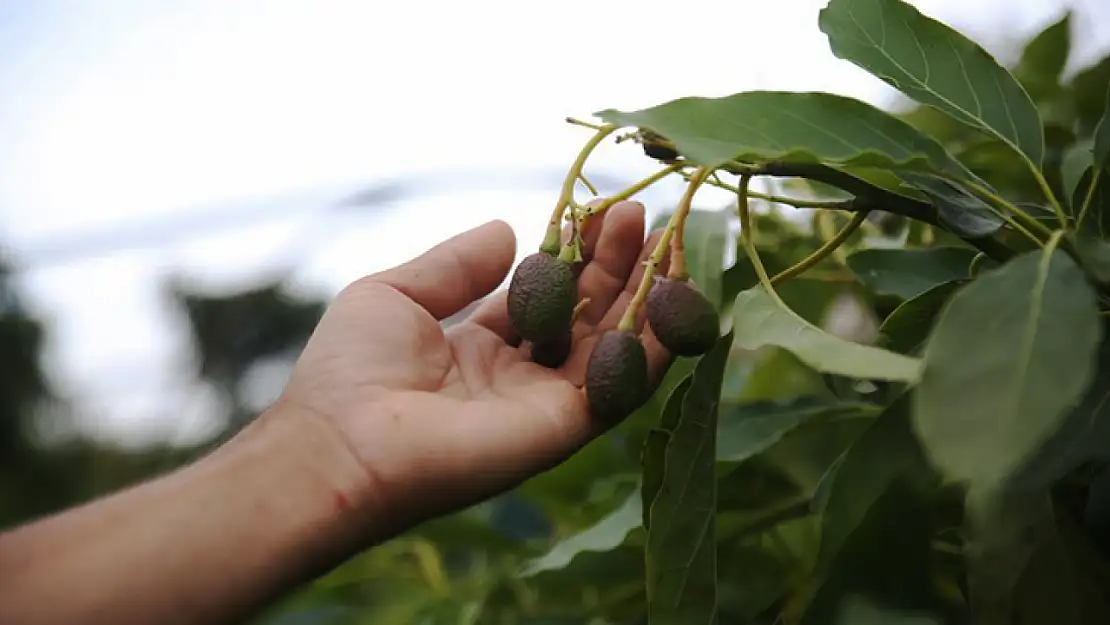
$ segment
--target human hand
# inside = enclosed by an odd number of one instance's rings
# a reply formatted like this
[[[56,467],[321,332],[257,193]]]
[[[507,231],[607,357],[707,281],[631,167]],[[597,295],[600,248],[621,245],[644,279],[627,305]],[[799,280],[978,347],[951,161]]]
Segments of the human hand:
[[[622,201],[584,227],[583,263],[579,264],[579,297],[590,300],[573,324],[574,350],[561,368],[549,369],[534,363],[509,324],[504,291],[489,298],[467,320],[444,331],[439,322],[492,292],[504,280],[515,258],[515,238],[509,225],[496,220],[453,238],[404,265],[356,281],[343,290],[327,310],[295,367],[278,405],[329,425],[343,441],[341,454],[353,454],[365,473],[364,487],[353,495],[352,506],[368,512],[390,532],[400,531],[427,518],[469,505],[512,487],[532,475],[552,467],[613,425],[591,420],[583,388],[587,360],[598,337],[618,323],[641,278],[645,261],[660,233],[644,241],[644,208],[638,203]],[[671,358],[644,325],[642,312],[640,321],[653,389],[664,373]]]

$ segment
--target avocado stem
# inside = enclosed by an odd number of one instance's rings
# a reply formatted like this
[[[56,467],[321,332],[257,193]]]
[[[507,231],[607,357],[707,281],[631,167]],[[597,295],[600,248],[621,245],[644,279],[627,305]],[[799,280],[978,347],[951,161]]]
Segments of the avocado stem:
[[[676,232],[685,220],[697,189],[712,172],[712,168],[703,166],[698,168],[693,175],[676,211],[672,214],[645,266],[641,281],[632,299],[629,303],[618,325],[618,330],[634,330],[638,314],[653,284],[654,278]],[[672,269],[674,261],[672,257]]]
[[[618,126],[610,124],[601,125],[588,142],[583,146],[567,174],[564,180],[559,197],[548,224],[544,239],[540,247],[540,251],[555,255],[559,254],[562,234],[561,225],[566,208],[571,204],[575,186],[581,175],[585,163],[589,156],[605,137],[617,130]]]
[[[677,163],[668,166],[646,177],[635,183],[618,193],[602,200],[593,206],[588,208],[587,213],[588,216],[595,216],[603,213],[617,203],[628,199],[666,177],[667,176],[680,170],[685,164]]]
[[[770,283],[775,284],[795,277],[807,271],[835,252],[863,223],[869,214],[871,210],[864,210],[854,214],[850,222],[838,232],[830,238],[818,249],[794,265],[771,278]]]

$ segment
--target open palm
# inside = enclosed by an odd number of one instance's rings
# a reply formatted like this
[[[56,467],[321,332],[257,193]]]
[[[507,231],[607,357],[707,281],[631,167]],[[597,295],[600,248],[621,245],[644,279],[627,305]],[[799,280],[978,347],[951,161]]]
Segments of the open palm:
[[[504,291],[491,296],[466,320],[444,331],[439,322],[488,294],[503,282],[515,258],[515,239],[507,223],[492,222],[443,243],[405,265],[361,279],[345,289],[332,303],[295,367],[282,400],[334,425],[367,471],[367,499],[396,515],[398,527],[479,501],[561,461],[612,425],[591,421],[582,387],[589,355],[600,334],[616,326],[640,280],[645,260],[659,234],[644,241],[644,208],[636,202],[619,203],[584,229],[584,260],[579,267],[579,297],[591,300],[575,321],[573,351],[564,366],[554,370],[533,363],[508,321]],[[654,382],[664,373],[670,357],[645,328],[643,338]]]

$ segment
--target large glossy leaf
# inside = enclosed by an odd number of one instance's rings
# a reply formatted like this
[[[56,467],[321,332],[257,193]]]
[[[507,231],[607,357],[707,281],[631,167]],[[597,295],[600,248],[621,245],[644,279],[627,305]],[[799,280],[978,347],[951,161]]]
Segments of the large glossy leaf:
[[[1078,120],[1078,131],[1082,134],[1091,134],[1104,114],[1107,106],[1107,86],[1110,82],[1110,56],[1106,56],[1094,64],[1084,68],[1076,74],[1070,85],[1073,104]]]
[[[686,255],[687,264],[692,280],[719,310],[722,300],[722,275],[725,269],[724,262],[727,245],[731,239],[729,228],[730,213],[725,211],[707,211],[699,210],[690,212],[685,225]]]
[[[819,28],[827,35],[833,52],[837,57],[853,62],[917,101],[940,109],[971,126],[1005,141],[1039,168],[1044,158],[1044,141],[1041,118],[1034,104],[1017,80],[978,44],[944,24],[926,16],[909,4],[900,0],[832,0],[820,13]]]
[[[654,625],[694,625],[715,623],[717,616],[716,508],[717,490],[715,448],[720,387],[732,340],[731,333],[721,339],[713,349],[700,359],[683,400],[680,419],[672,431],[666,451],[662,484],[651,506],[645,558],[646,563],[649,621]]]
[[[580,553],[586,551],[609,551],[618,547],[624,542],[630,532],[641,525],[641,492],[638,488],[630,494],[619,508],[593,526],[556,544],[545,554],[529,562],[522,570],[521,575],[530,576],[545,571],[566,567]]]
[[[921,364],[918,360],[888,351],[840,339],[805,321],[791,311],[780,306],[760,285],[742,293],[737,297],[734,309],[734,330],[738,345],[746,349],[756,349],[769,345],[780,347],[789,351],[802,361],[818,371],[865,379],[900,381],[915,381]]]
[[[910,401],[906,395],[902,395],[883,411],[830,470],[835,472],[821,480],[826,491],[823,495],[821,545],[819,565],[824,571],[831,564],[850,535],[863,520],[869,509],[899,476],[912,468],[924,466],[924,460],[910,423]]]
[[[902,303],[885,319],[880,327],[880,345],[893,352],[910,355],[917,351],[924,343],[931,331],[937,317],[952,295],[968,281],[959,280],[939,284]]]
[[[1079,206],[1074,199],[1081,180],[1084,174],[1091,165],[1093,156],[1093,142],[1089,140],[1083,140],[1072,145],[1064,154],[1061,164],[1061,179],[1063,186],[1064,195],[1073,215],[1077,215]]]
[[[595,114],[607,122],[647,129],[671,139],[679,152],[694,162],[711,166],[737,159],[748,161],[778,160],[939,171],[961,175],[965,173],[962,167],[941,145],[904,122],[870,105],[851,98],[826,93],[751,91],[718,98],[685,97],[650,108],[629,112],[608,109]]]
[[[974,249],[954,247],[936,247],[923,249],[865,249],[850,255],[847,260],[848,266],[870,291],[878,295],[892,295],[902,299],[911,299],[940,284],[969,277],[968,268],[976,253]]]
[[[835,400],[804,395],[787,401],[769,401],[747,404],[722,406],[718,437],[717,459],[721,462],[742,462],[761,453],[779,441],[791,431],[813,420],[829,420],[873,417],[880,411],[877,407],[867,403]]]
[[[1056,429],[1066,410],[1077,402],[1094,373],[1094,357],[1101,333],[1095,298],[1080,269],[1061,251],[1027,253],[978,278],[954,295],[937,322],[924,353],[925,365],[915,397],[914,425],[937,465],[955,479],[995,483],[1006,476]]]

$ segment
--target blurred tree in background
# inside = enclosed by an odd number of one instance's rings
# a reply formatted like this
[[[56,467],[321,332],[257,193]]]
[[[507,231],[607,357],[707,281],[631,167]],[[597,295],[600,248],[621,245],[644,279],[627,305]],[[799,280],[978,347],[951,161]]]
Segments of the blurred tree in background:
[[[322,624],[640,625],[646,621],[639,453],[669,391],[690,371],[691,362],[679,360],[655,397],[616,431],[588,446],[564,465],[531,480],[512,493],[446,518],[438,519],[357,557],[288,599],[256,622],[269,625]],[[835,622],[800,616],[817,590],[808,586],[817,557],[817,525],[809,504],[828,469],[864,430],[876,408],[865,395],[811,369],[783,350],[730,353],[721,409],[721,460],[718,530],[721,624],[771,623],[781,614],[791,623]],[[0,269],[0,495],[0,524],[5,527],[81,502],[184,462],[208,447],[124,451],[79,439],[57,444],[40,442],[34,422],[62,400],[53,396],[38,362],[44,327],[23,310],[5,269]],[[292,300],[276,282],[224,297],[193,292],[176,283],[170,287],[189,320],[198,354],[197,378],[217,389],[229,407],[220,441],[255,415],[242,389],[253,370],[264,362],[294,359],[323,310],[323,302]],[[939,558],[938,567],[955,566],[914,540],[934,510],[923,510],[910,482],[883,495],[861,522],[867,543],[846,536],[842,559],[853,559],[844,585],[879,601],[928,609],[954,623],[960,623],[962,588],[938,586],[921,563]],[[1069,170],[1069,155],[1089,145],[1092,132],[1105,107],[1110,77],[1110,55],[1065,81],[1061,77],[1071,47],[1067,18],[1050,26],[1027,45],[1014,71],[1036,102],[1046,125],[1049,183],[1063,197],[1082,173]],[[805,319],[860,340],[873,340],[876,326],[898,300],[875,296],[839,257],[780,287],[784,300]],[[901,116],[943,142],[952,153],[1013,202],[1039,202],[1042,196],[1024,164],[1003,144],[928,108],[915,108]],[[687,227],[691,268],[712,273],[695,281],[720,280],[725,302],[756,282],[749,264],[740,259],[722,273],[704,268],[725,267],[734,210],[695,211]],[[842,224],[814,218],[810,224],[767,204],[756,218],[756,243],[772,273],[803,259]],[[887,245],[923,248],[952,242],[925,225],[900,222],[885,214],[860,236],[879,238]],[[730,432],[727,414],[742,405],[777,414],[797,414],[798,428],[769,434]],[[806,422],[806,415],[817,410],[838,418]],[[833,191],[811,185],[819,198]]]

